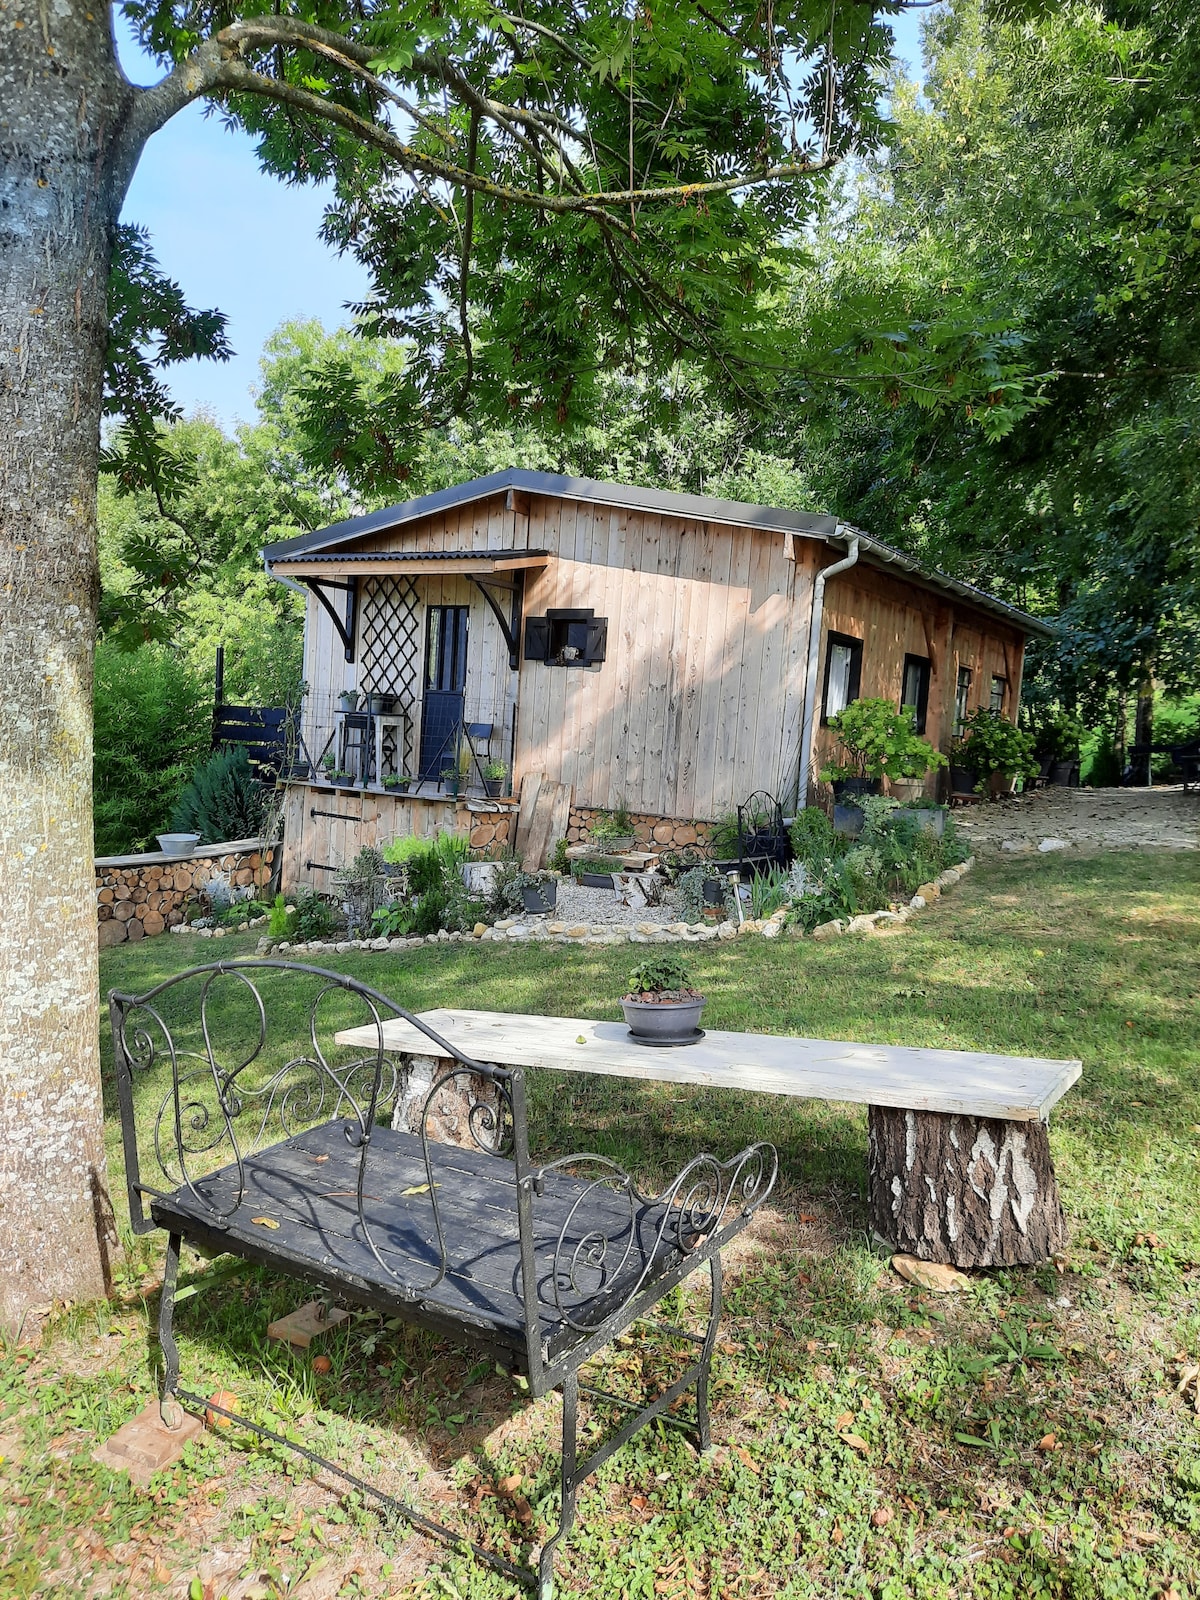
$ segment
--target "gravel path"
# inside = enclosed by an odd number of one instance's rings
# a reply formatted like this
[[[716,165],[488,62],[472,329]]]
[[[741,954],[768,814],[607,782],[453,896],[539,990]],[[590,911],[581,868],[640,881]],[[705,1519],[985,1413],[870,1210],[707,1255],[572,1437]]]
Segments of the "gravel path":
[[[559,883],[556,908],[546,920],[566,923],[631,927],[643,922],[671,923],[677,920],[673,891],[667,890],[658,906],[627,907],[622,905],[617,892],[583,886],[563,879]]]
[[[999,802],[965,808],[955,813],[955,822],[971,849],[1035,850],[1044,839],[1059,839],[1082,849],[1153,848],[1188,850],[1200,848],[1200,792],[1183,793],[1181,785],[1151,789],[1072,789],[1049,787]]]

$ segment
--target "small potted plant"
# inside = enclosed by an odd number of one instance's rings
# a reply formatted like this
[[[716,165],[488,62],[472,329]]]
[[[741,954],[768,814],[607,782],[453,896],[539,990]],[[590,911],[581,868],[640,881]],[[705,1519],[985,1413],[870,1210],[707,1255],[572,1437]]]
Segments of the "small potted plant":
[[[390,714],[393,710],[395,702],[395,696],[377,691],[371,691],[367,696],[367,710],[373,716]]]
[[[358,706],[358,690],[349,689],[341,692],[338,697],[338,707],[341,712],[353,712]]]
[[[575,859],[571,865],[572,874],[582,886],[604,889],[615,889],[615,875],[623,871],[623,863],[618,859],[599,856],[588,856]]]
[[[487,795],[493,798],[499,797],[503,791],[504,782],[508,774],[507,765],[501,761],[493,760],[486,763],[483,768],[484,789]]]
[[[353,773],[345,769],[335,769],[331,774],[332,781],[336,786],[344,788],[356,786]]]
[[[440,780],[451,798],[457,798],[459,793],[461,780],[458,766],[447,766],[440,771]]]
[[[316,781],[323,785],[332,786],[334,782],[334,776],[337,769],[335,759],[332,754],[327,754],[322,759],[319,770],[316,775]]]
[[[639,1043],[661,1046],[691,1044],[704,1036],[698,1024],[706,999],[692,986],[687,962],[673,952],[663,950],[640,962],[629,974],[629,992],[622,998],[622,1009],[632,1037]]]
[[[411,776],[393,773],[385,776],[382,781],[384,789],[393,794],[407,794],[412,781]]]
[[[625,805],[622,801],[613,811],[601,811],[590,828],[590,842],[597,846],[599,854],[618,855],[632,850],[635,842],[632,819]]]
[[[553,911],[557,902],[557,877],[546,870],[530,873],[521,873],[515,881],[520,890],[524,911],[530,915],[546,915]]]

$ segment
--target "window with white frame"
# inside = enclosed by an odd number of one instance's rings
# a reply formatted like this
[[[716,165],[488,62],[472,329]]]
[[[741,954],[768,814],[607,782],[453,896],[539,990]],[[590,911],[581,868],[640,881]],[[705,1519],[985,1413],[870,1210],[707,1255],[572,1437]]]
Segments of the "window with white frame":
[[[861,640],[832,632],[828,635],[822,721],[827,722],[859,697],[863,645]]]

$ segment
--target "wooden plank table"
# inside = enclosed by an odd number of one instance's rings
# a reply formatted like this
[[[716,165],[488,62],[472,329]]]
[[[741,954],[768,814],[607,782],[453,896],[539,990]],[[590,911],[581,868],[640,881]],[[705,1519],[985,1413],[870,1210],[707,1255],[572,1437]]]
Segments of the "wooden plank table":
[[[1046,1260],[1065,1244],[1065,1227],[1048,1145],[1046,1122],[1049,1112],[1081,1075],[1081,1062],[711,1030],[697,1044],[667,1051],[633,1044],[625,1023],[438,1008],[421,1014],[421,1020],[469,1056],[484,1062],[825,1100],[865,1104],[869,1107],[869,1201],[872,1224],[879,1235],[908,1252],[962,1266],[1005,1265]],[[429,1059],[429,1038],[400,1019],[383,1022],[385,1047],[396,1052]],[[376,1030],[371,1025],[337,1034],[341,1044],[373,1048]]]

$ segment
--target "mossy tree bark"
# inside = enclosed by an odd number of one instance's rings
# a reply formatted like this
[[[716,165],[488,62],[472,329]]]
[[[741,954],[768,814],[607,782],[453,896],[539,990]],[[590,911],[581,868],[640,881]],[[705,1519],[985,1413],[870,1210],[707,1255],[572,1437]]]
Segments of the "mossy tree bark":
[[[869,1209],[873,1230],[901,1252],[962,1268],[1042,1263],[1066,1245],[1067,1233],[1049,1148],[1047,1123],[1023,1122],[870,1106],[869,1111]]]

